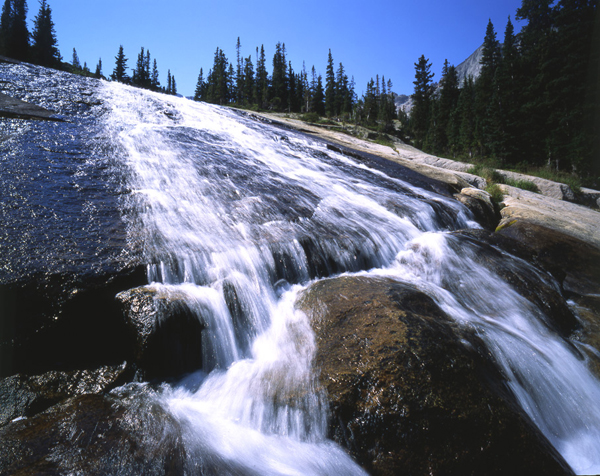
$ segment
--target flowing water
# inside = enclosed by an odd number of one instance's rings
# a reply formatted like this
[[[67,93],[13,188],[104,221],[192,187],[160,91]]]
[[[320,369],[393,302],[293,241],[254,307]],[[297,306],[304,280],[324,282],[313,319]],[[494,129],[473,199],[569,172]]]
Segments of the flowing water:
[[[197,469],[220,474],[329,475],[365,474],[340,447],[326,438],[328,404],[311,367],[316,345],[307,316],[295,308],[296,296],[314,280],[343,273],[386,276],[418,286],[458,322],[476,331],[486,344],[521,406],[577,473],[600,473],[600,385],[572,344],[556,335],[543,312],[482,263],[480,246],[451,232],[477,226],[466,209],[454,200],[437,194],[429,184],[411,185],[390,166],[384,172],[328,148],[324,144],[300,134],[264,124],[227,109],[103,82],[94,95],[103,104],[83,119],[87,136],[81,155],[116,163],[114,188],[126,191],[120,200],[128,223],[128,242],[144,254],[150,285],[187,303],[204,325],[201,370],[165,388],[158,399],[182,423],[190,473]],[[99,239],[82,262],[101,255],[110,227],[100,219],[88,219]],[[555,285],[547,277],[506,254],[506,262],[538,274],[539,280]],[[72,167],[85,179],[89,181],[92,173],[79,162]],[[90,211],[70,213],[79,221]],[[90,225],[79,227],[87,234]]]
[[[166,404],[187,426],[186,441],[199,466],[230,468],[258,474],[357,474],[363,472],[337,447],[326,439],[326,399],[319,391],[310,365],[316,346],[306,315],[294,308],[295,297],[312,278],[346,272],[384,275],[415,284],[434,298],[456,320],[476,329],[497,361],[524,410],[578,473],[600,472],[600,386],[577,353],[547,326],[543,312],[479,263],[476,250],[447,232],[476,225],[458,203],[371,169],[298,134],[253,122],[231,111],[185,100],[170,99],[112,84],[105,89],[113,109],[107,120],[114,140],[120,143],[130,171],[138,223],[135,233],[142,233],[151,282],[184,295],[208,328],[203,341],[204,373],[167,393]],[[239,316],[233,316],[225,301],[233,296],[239,306]]]

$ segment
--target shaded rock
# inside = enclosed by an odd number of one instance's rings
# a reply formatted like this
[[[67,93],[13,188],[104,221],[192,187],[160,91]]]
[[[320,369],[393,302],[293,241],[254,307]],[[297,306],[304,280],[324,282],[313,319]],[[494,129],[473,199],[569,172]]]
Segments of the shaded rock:
[[[172,377],[202,368],[202,331],[205,327],[187,305],[183,294],[160,286],[144,286],[119,293],[116,297],[122,306],[127,327],[134,334],[133,357],[136,364],[143,372],[143,376],[148,379]]]
[[[531,220],[518,218],[508,221],[503,219],[495,234],[500,236],[494,240],[501,246],[548,271],[561,283],[565,291],[582,295],[591,294],[597,294],[600,289],[600,248],[593,243],[586,242],[569,234],[567,230],[539,224]],[[513,241],[512,243],[501,238],[507,238]]]
[[[470,187],[468,188],[463,188],[459,194],[455,194],[454,197],[468,208],[470,209],[478,223],[488,229],[494,229],[499,221],[499,217],[497,215],[489,193],[485,191]]]
[[[537,306],[545,314],[539,316],[549,327],[563,336],[567,337],[580,326],[577,319],[567,304],[557,280],[541,265],[541,270],[528,265],[528,263],[537,264],[531,252],[517,241],[486,230],[462,230],[451,234],[452,238],[448,240],[449,245],[458,253],[463,249],[468,247],[472,252],[468,254],[476,261],[510,285],[522,296]],[[511,255],[502,252],[498,248],[508,251]],[[460,289],[453,289],[455,293]],[[450,282],[449,287],[453,286]]]
[[[30,119],[56,121],[63,121],[59,118],[53,117],[56,113],[39,106],[17,99],[2,93],[0,93],[0,117],[23,119]]]
[[[0,429],[0,473],[17,475],[44,474],[129,475],[137,474],[152,475],[184,475],[185,456],[180,427],[156,402],[149,398],[121,398],[103,395],[82,395],[55,406],[33,418],[10,423]]]
[[[502,219],[499,225],[501,229],[516,220],[524,220],[530,223],[554,230],[587,243],[600,249],[600,213],[583,206],[542,196],[538,194],[505,185],[498,185],[505,195],[503,201],[505,206],[501,211]]]
[[[342,277],[318,282],[310,287],[299,300],[299,306],[312,317],[318,348],[315,365],[321,372],[320,378],[330,397],[330,436],[349,450],[352,455],[366,470],[375,475],[472,474],[570,474],[568,466],[544,438],[512,404],[498,373],[481,355],[485,352],[473,336],[463,334],[429,297],[410,286],[390,280],[359,277]],[[468,337],[474,346],[465,346],[464,339]]]
[[[74,396],[86,394],[97,394],[109,391],[117,385],[124,382],[127,376],[126,365],[117,366],[109,366],[94,370],[81,370],[66,372],[53,371],[37,376],[26,376],[20,374],[3,379],[0,383],[0,426],[20,417],[30,417],[46,409],[55,404]]]
[[[44,275],[28,276],[23,281],[0,285],[0,376],[8,376],[20,373],[36,375],[53,370],[75,370],[84,368],[93,369],[108,365],[119,365],[124,361],[130,361],[133,335],[126,327],[120,306],[113,297],[121,291],[144,283],[148,280],[143,266],[111,270],[111,274],[96,276],[76,276],[76,280],[72,282],[73,276],[64,274],[48,276]]]

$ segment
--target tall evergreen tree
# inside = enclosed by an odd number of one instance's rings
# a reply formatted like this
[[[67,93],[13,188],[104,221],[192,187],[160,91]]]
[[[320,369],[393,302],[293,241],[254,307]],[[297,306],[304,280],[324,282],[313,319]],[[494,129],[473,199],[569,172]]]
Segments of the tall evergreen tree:
[[[254,74],[254,68],[251,55],[245,59],[244,64],[244,71],[243,100],[244,104],[251,105],[256,103],[256,98],[255,96],[256,90]]]
[[[314,112],[321,116],[325,116],[325,106],[324,102],[325,98],[322,81],[322,76],[318,75],[316,82],[315,90],[313,95],[312,108]]]
[[[9,56],[9,44],[11,32],[12,12],[12,0],[5,0],[3,4],[2,11],[0,18],[0,55]]]
[[[120,45],[118,53],[115,59],[115,67],[111,76],[112,80],[124,83],[129,83],[129,77],[126,72],[127,64],[128,59],[124,56],[124,50],[122,45]]]
[[[522,105],[521,110],[522,120],[519,147],[521,154],[536,165],[544,165],[550,158],[548,151],[547,130],[547,119],[550,114],[548,92],[546,87],[552,75],[551,51],[553,46],[554,29],[552,11],[553,0],[522,0],[522,5],[517,11],[516,19],[527,21],[520,34],[521,67],[522,81]]]
[[[552,10],[552,33],[548,67],[549,79],[546,83],[549,111],[547,119],[547,135],[548,159],[554,167],[568,171],[576,171],[586,174],[595,169],[596,176],[600,178],[600,150],[594,150],[594,137],[600,135],[600,129],[593,129],[593,118],[594,108],[599,108],[598,98],[600,87],[598,80],[589,82],[590,72],[598,69],[599,59],[592,49],[595,18],[597,22],[596,27],[600,27],[600,17],[598,17],[598,0],[560,0]]]
[[[244,76],[244,66],[243,68],[244,61],[241,55],[241,43],[240,38],[238,36],[236,46],[236,57],[237,61],[235,78],[236,84],[236,88],[234,101],[239,104],[243,103]]]
[[[331,49],[329,49],[326,73],[325,100],[325,111],[327,115],[331,117],[336,114],[336,86],[333,57],[332,58]]]
[[[75,48],[73,48],[72,61],[72,65],[73,69],[77,72],[82,70],[82,66],[81,66],[79,58]]]
[[[103,78],[102,69],[102,61],[100,57],[97,65],[96,68],[94,75],[95,78],[99,79]]]
[[[29,40],[30,36],[26,23],[27,9],[26,0],[5,0],[0,18],[0,46],[2,49],[0,53],[12,58],[19,60],[28,61],[30,52],[29,50],[30,46]]]
[[[285,55],[285,44],[278,42],[275,48],[275,53],[273,59],[273,67],[271,79],[271,92],[270,96],[272,105],[276,110],[281,110],[288,107],[288,94],[289,80],[287,70],[287,63]]]
[[[193,99],[196,101],[202,101],[204,97],[205,85],[204,77],[203,73],[203,69],[201,67],[197,82]]]
[[[157,65],[157,61],[158,60],[154,59],[153,64],[151,76],[151,90],[156,91],[160,90],[160,86],[159,73]]]
[[[458,76],[455,66],[449,64],[446,58],[442,71],[442,76],[440,82],[440,93],[438,103],[438,111],[436,125],[437,129],[436,134],[437,141],[435,147],[437,153],[448,153],[450,148],[449,145],[449,134],[453,130],[450,123],[453,111],[456,109],[460,92]]]
[[[268,73],[266,67],[266,61],[264,49],[264,45],[261,45],[260,52],[260,57],[258,54],[258,47],[257,50],[257,58],[256,81],[256,98],[259,108],[265,108],[267,104],[268,98],[269,82],[268,77]]]
[[[476,135],[479,147],[479,154],[486,155],[494,154],[497,150],[495,139],[497,137],[498,127],[497,120],[499,116],[497,97],[495,93],[496,83],[496,72],[500,63],[501,51],[492,22],[489,20],[486,28],[486,32],[483,45],[482,57],[480,61],[481,67],[480,75],[476,82],[476,113],[477,119]]]
[[[414,92],[412,96],[413,102],[413,107],[410,122],[410,126],[414,139],[415,146],[419,149],[423,147],[428,129],[430,124],[431,114],[431,105],[433,93],[432,79],[435,75],[430,70],[432,65],[422,54],[415,66],[415,71]]]
[[[494,101],[498,106],[497,112],[498,116],[497,121],[498,126],[497,135],[495,139],[496,147],[495,154],[500,160],[508,164],[516,164],[521,160],[518,147],[521,121],[520,107],[522,103],[521,94],[521,79],[519,73],[519,53],[517,47],[517,41],[514,31],[514,27],[509,16],[505,31],[502,49],[502,59],[496,71],[495,90],[496,97]]]
[[[42,66],[57,68],[60,66],[61,57],[57,46],[57,42],[55,28],[51,15],[51,9],[45,0],[40,1],[40,9],[34,21],[34,29],[32,35],[33,44],[32,45],[32,61]]]

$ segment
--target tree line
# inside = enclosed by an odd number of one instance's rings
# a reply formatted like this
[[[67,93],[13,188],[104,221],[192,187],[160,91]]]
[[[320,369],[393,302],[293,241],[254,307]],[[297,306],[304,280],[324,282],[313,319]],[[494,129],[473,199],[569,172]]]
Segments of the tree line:
[[[81,64],[77,52],[74,47],[71,64],[65,63],[59,51],[55,27],[52,17],[52,11],[46,0],[41,0],[38,14],[35,18],[33,32],[29,32],[26,21],[28,9],[26,0],[4,0],[0,21],[0,55],[46,67],[64,70],[81,75],[107,79],[102,73],[102,61],[100,57],[93,73],[85,63]],[[156,58],[152,64],[152,69],[150,52],[142,47],[135,67],[131,76],[127,73],[127,60],[121,44],[115,60],[115,67],[109,79],[140,87],[172,94],[177,94],[176,81],[174,76],[168,71],[167,85],[161,88]]]
[[[492,21],[488,22],[484,39],[480,75],[476,80],[468,76],[460,85],[456,68],[445,61],[439,83],[434,85],[431,65],[423,54],[415,64],[413,106],[409,122],[410,135],[416,147],[437,155],[472,158],[490,158],[505,166],[530,165],[577,173],[582,176],[600,177],[600,120],[600,85],[598,40],[594,41],[594,21],[597,14],[597,0],[524,0],[515,17],[528,22],[517,36],[509,16],[504,33],[504,43],[499,43]]]
[[[217,47],[214,55],[213,64],[206,75],[201,67],[194,95],[194,100],[223,105],[232,105],[251,109],[310,114],[371,125],[390,126],[396,115],[390,81],[386,82],[384,78],[371,79],[367,86],[367,91],[361,99],[356,96],[354,79],[349,77],[341,61],[336,68],[330,49],[328,54],[325,78],[312,66],[309,74],[304,63],[301,71],[295,72],[291,62],[286,57],[286,44],[279,42],[275,45],[271,72],[268,71],[264,46],[256,47],[254,61],[252,55],[247,56],[241,55],[241,42],[238,36],[236,47],[236,63],[229,61],[221,48]]]

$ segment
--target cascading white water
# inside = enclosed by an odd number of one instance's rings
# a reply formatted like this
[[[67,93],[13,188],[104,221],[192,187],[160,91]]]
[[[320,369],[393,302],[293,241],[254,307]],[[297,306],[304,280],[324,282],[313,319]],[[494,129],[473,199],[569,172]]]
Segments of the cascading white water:
[[[143,243],[151,282],[183,297],[207,327],[203,337],[204,376],[196,386],[178,385],[166,393],[165,404],[184,424],[187,449],[198,467],[243,474],[363,474],[342,449],[326,439],[327,404],[310,366],[316,347],[307,317],[294,307],[295,298],[312,277],[347,272],[382,274],[415,284],[433,297],[454,319],[476,328],[510,381],[510,385],[521,405],[577,472],[600,472],[600,385],[566,345],[543,324],[541,311],[474,260],[470,248],[458,251],[447,245],[454,239],[445,232],[476,225],[457,202],[414,187],[359,164],[300,135],[256,123],[221,108],[133,89],[117,84],[107,84],[103,93],[112,110],[105,121],[111,140],[117,144],[129,170],[135,218],[130,234]],[[235,313],[226,303],[233,299],[239,307]]]

